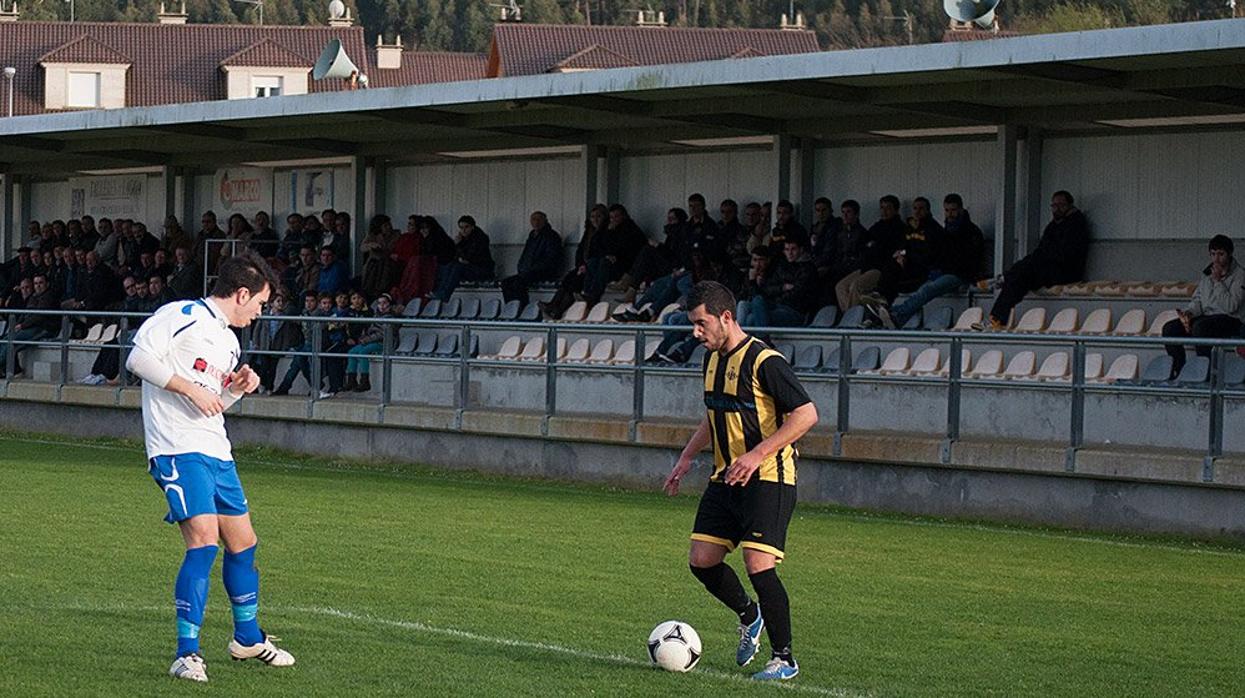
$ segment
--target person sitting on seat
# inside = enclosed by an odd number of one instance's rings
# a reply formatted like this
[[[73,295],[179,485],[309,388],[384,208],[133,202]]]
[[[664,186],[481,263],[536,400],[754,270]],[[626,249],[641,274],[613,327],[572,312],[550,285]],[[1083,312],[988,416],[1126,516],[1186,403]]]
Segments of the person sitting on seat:
[[[473,216],[465,215],[458,220],[458,232],[455,242],[456,250],[454,258],[448,263],[439,266],[433,296],[443,302],[448,301],[462,281],[476,282],[493,280],[495,276],[495,262],[491,253],[489,237],[477,224]]]
[[[1088,252],[1089,230],[1087,218],[1074,205],[1074,199],[1069,192],[1060,190],[1054,194],[1051,201],[1052,219],[1044,230],[1037,249],[1016,263],[1003,274],[998,296],[989,313],[990,329],[1000,330],[1007,327],[1013,309],[1030,291],[1045,287],[1084,280]]]
[[[562,268],[564,255],[561,236],[549,224],[547,215],[542,211],[534,211],[529,218],[531,227],[517,266],[517,273],[502,280],[501,285],[504,301],[518,300],[521,306],[526,306],[529,301],[528,289],[535,284],[557,280]]]
[[[807,236],[801,231],[787,233],[784,243],[784,261],[773,268],[765,277],[759,293],[750,299],[748,317],[744,319],[747,324],[760,327],[803,326],[816,300],[817,268],[808,249]]]
[[[1234,242],[1226,236],[1217,234],[1209,242],[1210,264],[1206,267],[1188,306],[1178,312],[1178,318],[1165,324],[1161,331],[1163,337],[1226,338],[1237,337],[1241,334],[1245,295],[1245,270],[1234,259]],[[1168,344],[1165,348],[1173,360],[1171,378],[1175,378],[1186,363],[1186,350],[1178,344]],[[1198,346],[1195,350],[1198,356],[1211,356],[1212,347]]]

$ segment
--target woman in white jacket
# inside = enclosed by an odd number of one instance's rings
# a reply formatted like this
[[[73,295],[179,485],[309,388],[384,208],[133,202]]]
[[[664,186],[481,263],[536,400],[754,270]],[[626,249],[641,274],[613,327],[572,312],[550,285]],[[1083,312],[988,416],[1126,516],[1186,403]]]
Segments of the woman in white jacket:
[[[1245,270],[1233,258],[1234,242],[1225,235],[1216,235],[1209,242],[1210,265],[1203,270],[1203,275],[1187,308],[1179,311],[1179,317],[1167,323],[1162,330],[1163,337],[1230,338],[1241,336],[1242,314],[1245,304]],[[1172,378],[1178,374],[1186,361],[1185,347],[1174,344],[1165,347],[1173,359]],[[1199,346],[1195,350],[1198,355],[1210,357],[1211,347]]]

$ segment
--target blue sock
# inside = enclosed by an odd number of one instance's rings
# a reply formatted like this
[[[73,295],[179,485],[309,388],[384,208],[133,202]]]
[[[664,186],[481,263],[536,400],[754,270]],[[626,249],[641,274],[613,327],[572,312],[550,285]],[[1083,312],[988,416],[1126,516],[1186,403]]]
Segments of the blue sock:
[[[222,571],[224,583],[231,602],[234,622],[234,637],[241,644],[248,646],[263,642],[263,634],[258,625],[257,617],[259,582],[259,573],[255,566],[256,545],[237,553],[225,552]]]
[[[206,605],[209,585],[210,572],[218,550],[217,546],[206,546],[187,550],[175,583],[175,603],[177,622],[178,656],[199,652],[199,634]]]

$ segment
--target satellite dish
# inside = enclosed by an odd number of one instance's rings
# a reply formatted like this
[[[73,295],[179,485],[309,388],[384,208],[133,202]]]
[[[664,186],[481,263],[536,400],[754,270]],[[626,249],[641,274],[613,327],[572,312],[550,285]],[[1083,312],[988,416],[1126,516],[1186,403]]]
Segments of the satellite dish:
[[[334,78],[346,79],[350,77],[352,73],[358,72],[358,68],[348,57],[339,39],[332,39],[328,43],[315,64],[312,75],[315,80]]]
[[[332,0],[329,4],[329,13],[331,18],[336,19],[341,19],[345,17],[346,11],[346,7],[342,0]]]
[[[989,29],[993,26],[995,19],[995,12],[1000,0],[944,0],[944,12],[953,19],[961,22],[974,23],[983,28]]]

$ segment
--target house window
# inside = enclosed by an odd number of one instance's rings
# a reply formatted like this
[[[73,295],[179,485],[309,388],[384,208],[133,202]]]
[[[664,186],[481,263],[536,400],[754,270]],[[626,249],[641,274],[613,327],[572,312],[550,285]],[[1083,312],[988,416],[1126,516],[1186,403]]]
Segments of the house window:
[[[283,80],[280,76],[254,76],[252,79],[252,86],[255,98],[280,96],[282,94]]]
[[[70,108],[98,108],[100,104],[100,72],[78,72],[70,71],[68,75],[68,84],[66,106]]]

